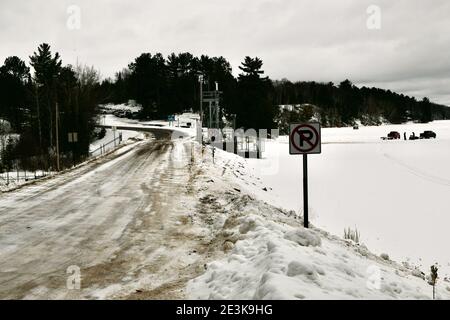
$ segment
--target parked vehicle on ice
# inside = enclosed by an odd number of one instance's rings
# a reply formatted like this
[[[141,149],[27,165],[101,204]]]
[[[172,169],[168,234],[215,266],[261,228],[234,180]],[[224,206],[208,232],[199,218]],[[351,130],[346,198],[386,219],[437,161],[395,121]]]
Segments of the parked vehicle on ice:
[[[436,139],[437,136],[435,132],[431,131],[424,131],[424,132],[420,134],[420,139],[432,139],[430,138]]]
[[[401,138],[401,136],[399,132],[393,131],[391,132],[386,136],[388,137],[382,137],[383,140],[396,140]]]

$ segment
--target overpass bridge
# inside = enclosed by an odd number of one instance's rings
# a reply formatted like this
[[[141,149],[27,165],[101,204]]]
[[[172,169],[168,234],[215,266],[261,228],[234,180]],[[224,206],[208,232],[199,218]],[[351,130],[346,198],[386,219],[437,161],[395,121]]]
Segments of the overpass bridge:
[[[189,137],[189,134],[180,130],[176,128],[165,127],[152,125],[150,126],[145,126],[139,125],[141,126],[125,125],[102,125],[98,124],[96,127],[108,129],[116,128],[117,130],[121,130],[134,131],[151,133],[157,140],[170,140]]]

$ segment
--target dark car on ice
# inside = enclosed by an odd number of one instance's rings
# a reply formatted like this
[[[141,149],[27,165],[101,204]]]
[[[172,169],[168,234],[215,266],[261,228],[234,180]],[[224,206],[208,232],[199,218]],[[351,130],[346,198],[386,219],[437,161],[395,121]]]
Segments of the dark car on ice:
[[[393,131],[389,133],[387,137],[388,137],[389,140],[396,140],[401,138],[401,136],[399,132],[398,132]]]
[[[436,133],[435,133],[432,131],[424,131],[424,132],[420,134],[420,139],[432,139],[430,138],[436,139]]]

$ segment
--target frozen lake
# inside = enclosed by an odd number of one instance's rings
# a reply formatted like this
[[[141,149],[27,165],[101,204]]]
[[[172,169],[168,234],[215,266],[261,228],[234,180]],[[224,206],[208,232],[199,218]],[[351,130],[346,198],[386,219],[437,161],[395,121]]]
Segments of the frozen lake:
[[[364,244],[375,253],[387,253],[393,259],[399,262],[409,262],[428,272],[431,264],[439,262],[441,274],[450,275],[450,253],[447,249],[450,239],[450,121],[438,121],[428,124],[411,124],[374,127],[361,127],[359,131],[351,128],[339,128],[322,129],[322,155],[309,155],[309,185],[310,219],[313,224],[334,234],[343,236],[344,228],[350,227],[359,229]],[[269,193],[265,193],[265,197],[278,206],[299,212],[303,211],[302,192],[302,156],[290,156],[287,137],[281,137],[275,142],[269,142],[266,146],[265,160],[247,160],[252,174],[260,178],[264,185],[273,189]],[[432,130],[437,133],[437,140],[403,141],[383,141],[379,139],[392,131],[399,131],[402,137],[405,131],[408,137],[413,131],[417,135],[426,130]]]

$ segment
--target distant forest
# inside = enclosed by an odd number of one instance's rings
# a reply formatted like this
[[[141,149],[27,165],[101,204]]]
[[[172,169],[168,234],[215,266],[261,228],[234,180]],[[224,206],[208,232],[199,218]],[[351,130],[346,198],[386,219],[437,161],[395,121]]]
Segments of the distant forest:
[[[49,44],[42,44],[29,58],[29,64],[33,69],[32,73],[26,62],[15,56],[8,57],[0,68],[0,137],[1,157],[0,168],[2,172],[17,167],[28,170],[45,169],[55,169],[56,148],[56,123],[58,123],[58,136],[62,166],[68,166],[83,159],[89,152],[89,147],[93,134],[96,121],[100,80],[99,73],[91,67],[63,65],[59,53],[52,53]],[[78,132],[78,143],[70,143],[67,135],[72,132]]]
[[[262,59],[246,57],[239,68],[241,72],[237,78],[233,76],[230,64],[224,57],[194,57],[191,53],[172,54],[166,58],[161,54],[145,53],[138,57],[125,69],[117,73],[115,79],[107,79],[101,83],[102,103],[124,103],[133,98],[143,106],[142,117],[157,118],[189,109],[198,110],[200,105],[198,75],[205,75],[205,89],[214,89],[214,82],[218,82],[223,95],[221,103],[223,114],[228,117],[236,115],[237,127],[252,128],[273,128],[279,126],[280,119],[288,118],[292,121],[307,121],[308,110],[286,114],[278,106],[283,105],[301,105],[308,104],[316,106],[313,113],[323,126],[349,126],[358,121],[366,125],[378,125],[384,122],[398,124],[408,121],[427,122],[437,119],[450,119],[450,108],[432,103],[427,97],[419,101],[412,97],[377,88],[357,87],[347,79],[338,84],[331,83],[274,81],[264,76]]]
[[[239,69],[239,75],[234,78],[230,64],[224,57],[194,56],[189,53],[172,54],[165,58],[162,54],[144,53],[132,60],[127,67],[116,73],[115,77],[101,80],[100,73],[93,67],[64,65],[58,52],[52,53],[50,46],[44,43],[29,58],[28,64],[16,56],[8,57],[0,68],[0,105],[1,171],[11,167],[18,160],[22,167],[53,168],[55,156],[56,136],[56,121],[58,121],[60,152],[63,160],[69,163],[83,159],[89,152],[89,144],[96,136],[95,126],[100,104],[112,103],[119,104],[134,100],[142,106],[139,119],[163,119],[170,115],[189,110],[198,111],[200,102],[199,75],[204,77],[203,90],[214,90],[217,81],[222,92],[221,105],[222,116],[229,119],[236,117],[236,127],[241,128],[267,129],[281,127],[289,122],[313,120],[319,120],[323,126],[349,126],[358,121],[364,124],[376,125],[382,122],[399,123],[407,121],[428,122],[435,119],[450,119],[450,108],[432,103],[426,98],[420,101],[404,95],[376,88],[356,87],[347,79],[338,84],[329,83],[274,81],[264,75],[262,59],[246,56]],[[78,142],[70,143],[67,136],[71,132],[78,132]],[[292,110],[282,109],[279,105],[299,105]]]
[[[337,85],[331,83],[303,82],[293,83],[287,80],[274,82],[275,104],[282,105],[309,104],[314,105],[317,116],[323,126],[337,127],[354,125],[357,120],[364,125],[379,125],[383,122],[398,124],[410,121],[426,123],[437,119],[450,119],[450,107],[432,103],[427,97],[418,102],[415,98],[383,89],[366,87],[358,88],[348,80],[344,81]],[[306,121],[311,112],[305,109],[306,119],[301,120]]]

